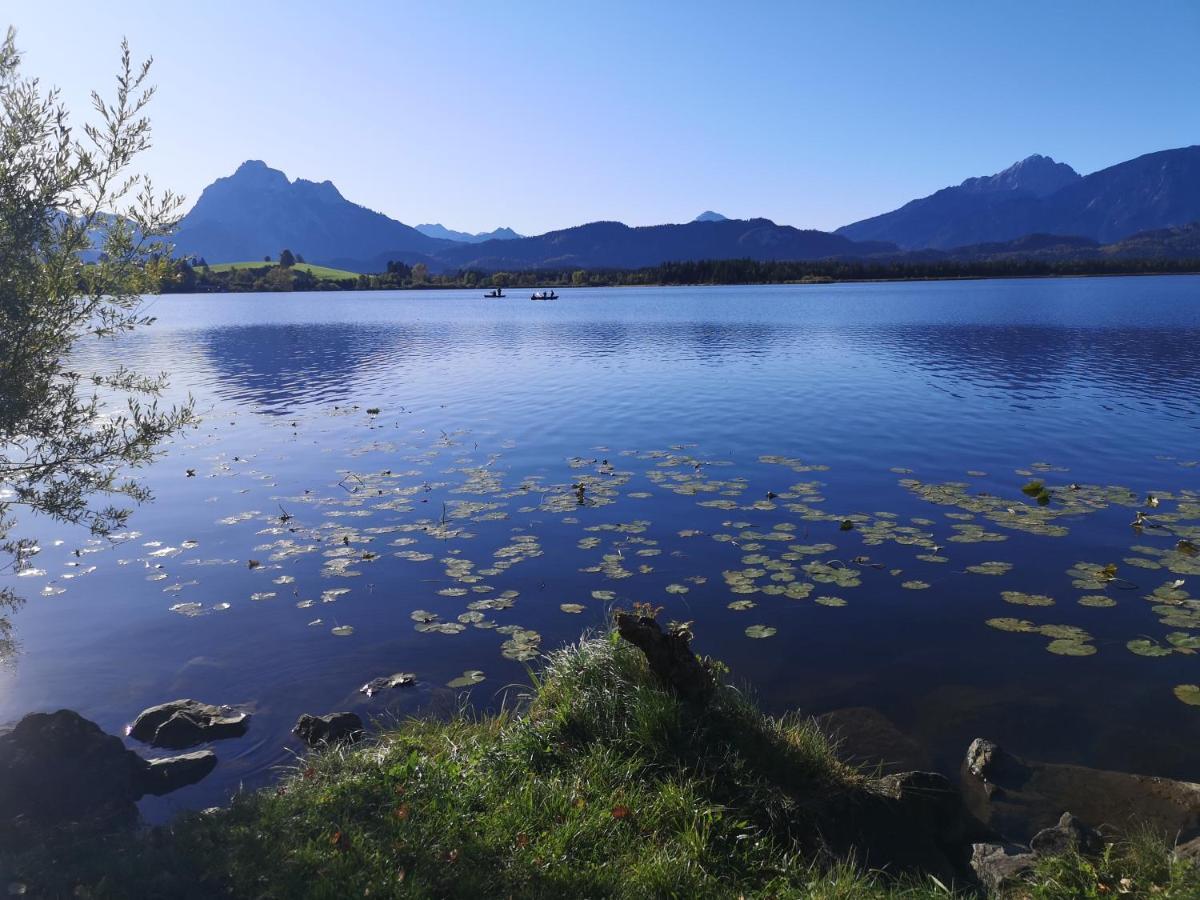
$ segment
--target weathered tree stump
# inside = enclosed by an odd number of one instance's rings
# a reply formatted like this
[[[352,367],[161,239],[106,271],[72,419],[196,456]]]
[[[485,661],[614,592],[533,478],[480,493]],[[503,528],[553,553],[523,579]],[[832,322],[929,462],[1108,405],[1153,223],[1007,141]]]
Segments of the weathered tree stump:
[[[710,668],[690,650],[690,633],[683,629],[665,631],[653,617],[617,612],[616,622],[619,635],[640,649],[645,655],[651,670],[662,683],[675,691],[681,698],[690,703],[705,704],[711,696],[715,685]]]

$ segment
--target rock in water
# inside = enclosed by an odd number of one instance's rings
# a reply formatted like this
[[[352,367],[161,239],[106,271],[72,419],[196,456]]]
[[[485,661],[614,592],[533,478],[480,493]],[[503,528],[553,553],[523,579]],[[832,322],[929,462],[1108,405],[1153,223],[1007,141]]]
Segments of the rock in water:
[[[207,776],[217,764],[217,757],[211,749],[176,756],[149,760],[143,781],[145,793],[159,796],[195,783]]]
[[[122,741],[73,711],[64,709],[51,714],[37,713],[24,717],[12,731],[0,737],[0,836],[34,841],[40,828],[89,827],[111,828],[131,825],[137,821],[136,801],[146,793],[161,794],[199,780],[211,771],[217,760],[211,751],[149,762],[126,748]]]
[[[247,731],[250,716],[246,713],[189,699],[181,699],[146,709],[136,719],[128,731],[131,737],[158,747],[181,749],[211,740],[241,736]]]
[[[292,731],[310,747],[327,744],[358,741],[364,733],[363,722],[357,714],[350,712],[339,712],[323,716],[301,715]]]

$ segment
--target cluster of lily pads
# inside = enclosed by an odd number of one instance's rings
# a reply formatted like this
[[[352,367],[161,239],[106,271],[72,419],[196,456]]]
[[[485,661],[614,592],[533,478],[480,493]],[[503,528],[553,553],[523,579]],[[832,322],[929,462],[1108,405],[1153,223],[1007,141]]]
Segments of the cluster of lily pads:
[[[1187,577],[1200,575],[1200,493],[1185,489],[1140,495],[1120,486],[1068,482],[1062,469],[1042,462],[1015,471],[1000,490],[981,490],[982,471],[970,470],[967,481],[921,481],[910,469],[894,468],[901,489],[930,507],[929,515],[904,518],[894,512],[831,508],[826,482],[792,479],[828,471],[831,467],[784,455],[760,456],[753,478],[739,472],[735,462],[697,454],[693,447],[614,451],[604,448],[566,460],[558,480],[543,474],[515,474],[505,468],[503,449],[482,453],[466,433],[444,433],[432,441],[371,440],[345,454],[350,460],[380,460],[384,466],[338,469],[321,489],[265,495],[259,506],[216,519],[220,527],[255,530],[241,559],[203,559],[198,541],[144,541],[135,553],[136,531],[118,535],[119,565],[141,568],[172,597],[200,585],[171,571],[178,566],[239,566],[272,582],[244,594],[253,603],[278,602],[287,595],[298,610],[324,609],[354,591],[344,584],[376,567],[412,566],[409,619],[421,635],[452,636],[473,629],[495,632],[503,658],[530,661],[542,653],[542,635],[513,620],[522,597],[515,568],[545,555],[544,543],[569,536],[568,550],[555,552],[553,566],[569,566],[596,584],[581,597],[550,590],[551,607],[573,616],[612,605],[667,604],[670,614],[684,611],[683,604],[716,603],[751,620],[773,603],[845,608],[868,579],[871,593],[950,587],[1000,611],[1002,603],[1024,607],[1033,618],[1058,604],[1053,593],[1008,589],[1003,579],[1035,567],[997,559],[961,560],[969,544],[1001,544],[1011,537],[1062,538],[1080,521],[1115,509],[1127,512],[1114,527],[1130,541],[1128,554],[1115,561],[1075,562],[1067,571],[1079,608],[1104,610],[1140,593],[1165,631],[1159,636],[1136,635],[1126,642],[1127,651],[1150,658],[1194,654],[1200,642],[1200,601],[1186,591]],[[1096,638],[1080,625],[981,615],[986,625],[999,631],[1042,636],[1052,654],[1082,658],[1099,652]],[[108,545],[94,539],[75,552],[65,572],[45,583],[43,595],[61,594],[67,582],[97,569],[85,559]],[[210,478],[233,472],[276,489],[272,475],[256,470],[253,456],[208,458]],[[188,618],[229,611],[234,603],[181,599],[166,608]],[[651,517],[658,504],[675,504],[667,517],[677,523],[687,503],[687,529],[657,528]],[[308,556],[320,560],[318,583],[287,573],[284,568]],[[743,631],[752,640],[778,636],[782,625],[751,621]],[[356,634],[354,624],[308,620],[345,639]],[[1200,688],[1181,684],[1174,693],[1181,701],[1200,705]],[[471,687],[485,676],[469,669],[450,686]],[[1175,576],[1152,586],[1139,581],[1153,571]],[[20,577],[46,577],[45,570],[29,565]],[[697,557],[704,570],[686,573]],[[383,427],[375,413],[366,427]],[[481,553],[465,551],[493,540]]]

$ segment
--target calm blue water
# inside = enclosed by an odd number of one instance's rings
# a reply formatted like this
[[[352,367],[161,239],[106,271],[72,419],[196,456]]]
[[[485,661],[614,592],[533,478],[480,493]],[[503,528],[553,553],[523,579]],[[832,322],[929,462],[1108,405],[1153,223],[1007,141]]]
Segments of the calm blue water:
[[[219,802],[238,784],[261,784],[298,749],[287,734],[298,713],[351,709],[380,718],[453,708],[460,693],[445,684],[469,668],[485,672],[469,699],[488,708],[528,681],[524,662],[503,656],[506,641],[533,656],[603,626],[609,608],[641,601],[664,607],[663,618],[694,621],[697,650],[722,658],[771,710],[875,706],[929,748],[939,766],[952,771],[970,739],[986,735],[1028,755],[1200,780],[1200,709],[1175,699],[1174,685],[1200,682],[1200,655],[1178,652],[1152,659],[1129,652],[1126,641],[1176,632],[1144,596],[1176,578],[1195,591],[1200,577],[1125,563],[1140,545],[1168,553],[1200,520],[1200,352],[1200,278],[1162,277],[823,286],[563,291],[558,302],[483,301],[477,292],[166,297],[152,301],[158,324],[84,359],[171,372],[174,393],[192,393],[204,422],[144,473],[157,498],[134,513],[131,538],[111,547],[44,523],[25,523],[41,540],[40,575],[10,580],[29,600],[13,618],[21,653],[0,675],[0,720],[69,705],[116,732],[145,706],[185,695],[255,711],[247,737],[214,745],[222,764],[204,783],[147,806],[148,815]],[[1014,529],[956,505],[934,505],[900,482],[962,483],[961,496],[999,496],[1005,506],[1039,508],[1019,489],[1035,476],[1055,490],[1051,513],[1074,482],[1091,502],[1103,486],[1125,486],[1140,500],[1054,518],[1060,537]],[[1048,638],[987,627],[995,616],[1084,628],[1090,656],[1048,654]],[[1120,580],[1095,591],[1074,587],[1067,571],[1079,561],[1119,565]],[[413,672],[420,683],[366,699],[356,689],[370,677]],[[856,585],[812,581],[811,562],[859,572]],[[416,609],[452,624],[469,612],[461,633],[416,632]],[[1047,595],[1056,603],[1036,608],[1004,602],[1005,589]],[[1014,565],[1004,576],[973,575],[964,568],[990,560]],[[1138,508],[1169,522],[1138,534],[1129,526]],[[1004,540],[951,542],[972,523]],[[754,592],[734,593],[723,572],[746,571]],[[1116,606],[1081,607],[1079,597],[1102,593]],[[874,544],[881,524],[913,530]],[[777,629],[765,640],[745,635],[753,624]],[[807,598],[777,592],[811,582]],[[1163,497],[1157,509],[1140,504],[1147,492]]]

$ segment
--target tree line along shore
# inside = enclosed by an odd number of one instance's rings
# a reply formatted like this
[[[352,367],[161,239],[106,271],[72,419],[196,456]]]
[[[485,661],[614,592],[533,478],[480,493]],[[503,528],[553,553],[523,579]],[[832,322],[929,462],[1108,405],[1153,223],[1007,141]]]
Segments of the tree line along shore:
[[[430,289],[464,289],[574,287],[805,284],[851,281],[898,281],[1039,277],[1063,277],[1200,273],[1200,259],[1102,259],[1046,260],[1024,258],[998,260],[909,262],[824,260],[820,261],[757,261],[748,259],[675,262],[639,269],[546,269],[488,272],[468,270],[451,273],[432,273],[425,264],[389,263],[385,272],[367,275],[294,261],[287,265],[272,261],[209,265],[179,260],[165,266],[160,278],[161,293],[206,293]]]

